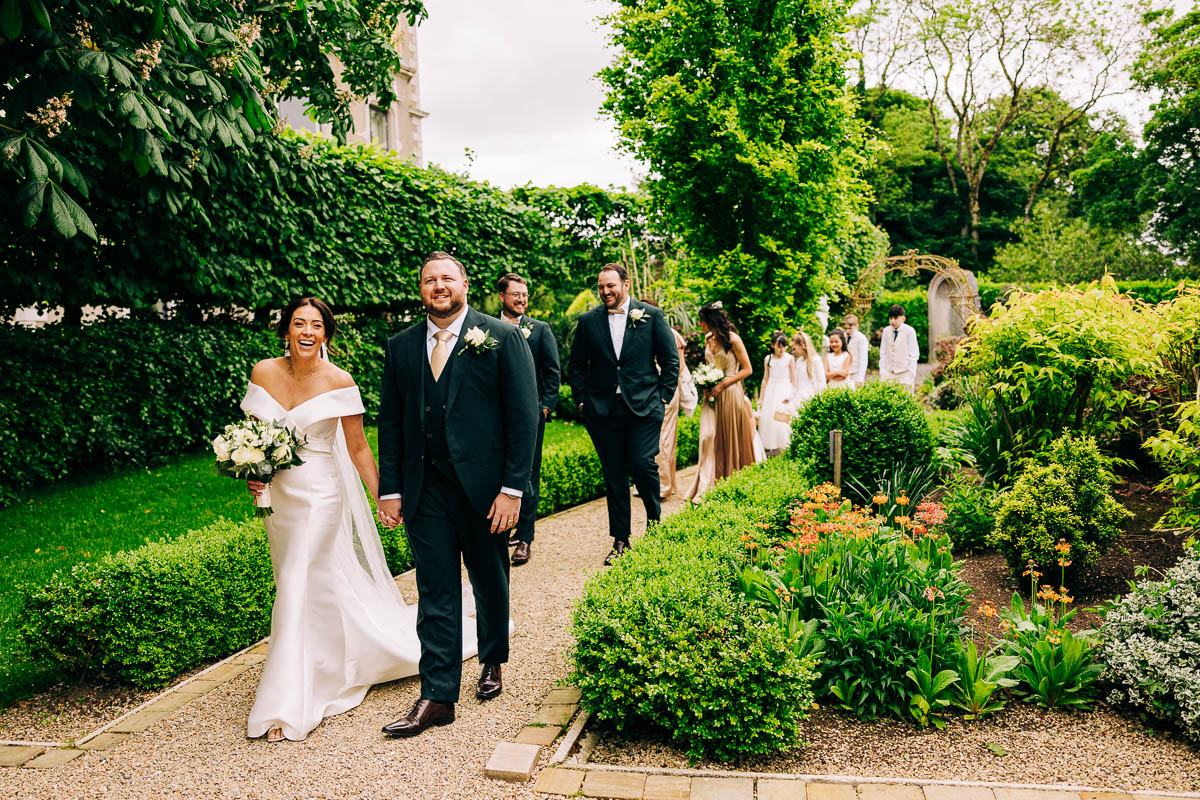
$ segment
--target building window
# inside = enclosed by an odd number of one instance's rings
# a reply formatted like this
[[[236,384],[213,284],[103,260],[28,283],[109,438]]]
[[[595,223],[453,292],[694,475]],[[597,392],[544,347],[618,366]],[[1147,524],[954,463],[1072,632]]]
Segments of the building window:
[[[372,105],[370,108],[370,130],[371,140],[385,149],[389,149],[388,124],[388,113],[385,109]]]

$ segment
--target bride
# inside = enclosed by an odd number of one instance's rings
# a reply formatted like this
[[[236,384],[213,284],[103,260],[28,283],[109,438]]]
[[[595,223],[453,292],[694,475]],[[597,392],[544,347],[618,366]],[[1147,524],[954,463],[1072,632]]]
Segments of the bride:
[[[322,357],[337,327],[330,307],[316,297],[296,299],[283,310],[278,329],[287,354],[256,363],[241,408],[253,417],[284,423],[308,439],[299,454],[304,464],[277,473],[269,487],[274,514],[265,518],[276,590],[266,664],[246,728],[249,738],[267,735],[267,741],[302,740],[325,718],[358,706],[372,685],[417,674],[421,650],[416,633],[416,608],[406,606],[391,576],[363,486],[378,501],[379,471],[363,431],[363,401],[351,376]],[[476,641],[473,621],[463,618],[464,658],[475,654]],[[265,485],[248,480],[251,494],[260,495]]]

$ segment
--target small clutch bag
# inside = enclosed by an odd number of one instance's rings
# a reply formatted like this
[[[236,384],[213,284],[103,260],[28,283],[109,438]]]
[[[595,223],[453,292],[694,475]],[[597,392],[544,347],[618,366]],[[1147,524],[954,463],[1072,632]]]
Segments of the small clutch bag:
[[[791,421],[792,417],[791,413],[783,411],[775,411],[773,415],[774,419],[779,422],[787,423]]]

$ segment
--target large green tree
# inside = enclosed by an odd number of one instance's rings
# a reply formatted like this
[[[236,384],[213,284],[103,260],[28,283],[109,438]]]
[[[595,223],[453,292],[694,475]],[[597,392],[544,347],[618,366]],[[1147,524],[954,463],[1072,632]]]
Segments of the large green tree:
[[[227,166],[244,158],[251,143],[277,126],[276,98],[306,96],[312,114],[342,136],[350,129],[349,101],[355,96],[375,95],[385,105],[393,99],[393,75],[402,67],[397,32],[402,18],[414,23],[425,13],[422,0],[281,0],[104,0],[0,0],[0,186],[0,206],[7,228],[21,224],[70,239],[80,233],[96,241],[108,232],[97,230],[88,209],[98,193],[112,195],[112,203],[163,202],[173,214],[192,204],[202,219],[204,210],[192,201],[196,185],[219,180]],[[336,75],[332,56],[341,67]]]
[[[839,0],[621,0],[606,18],[617,55],[600,76],[608,92],[603,108],[617,124],[622,145],[649,167],[648,187],[653,200],[689,252],[688,272],[699,279],[706,299],[722,299],[752,348],[762,345],[771,330],[792,324],[818,293],[827,292],[841,280],[834,266],[846,259],[838,244],[862,229],[852,218],[865,212],[867,186],[860,176],[871,149],[844,78],[848,51],[841,36],[847,4]]]

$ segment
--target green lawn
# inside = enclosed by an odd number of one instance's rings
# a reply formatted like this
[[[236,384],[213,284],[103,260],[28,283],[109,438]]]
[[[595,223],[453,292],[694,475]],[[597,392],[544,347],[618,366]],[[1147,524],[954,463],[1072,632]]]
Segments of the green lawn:
[[[36,671],[20,657],[14,630],[20,584],[41,584],[57,570],[110,553],[135,548],[150,540],[169,539],[205,526],[220,517],[239,520],[250,516],[253,506],[241,483],[216,475],[210,453],[189,455],[177,463],[150,470],[138,470],[75,484],[63,480],[18,505],[0,511],[0,566],[0,706],[25,693],[30,685],[41,682]],[[545,446],[573,440],[589,441],[583,426],[555,421],[548,423]],[[372,449],[376,449],[376,429],[366,430]]]

